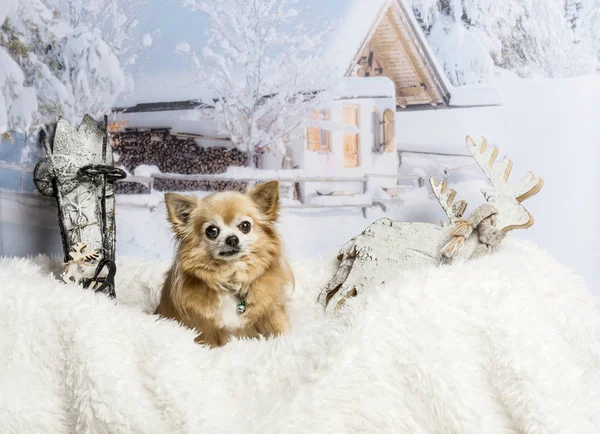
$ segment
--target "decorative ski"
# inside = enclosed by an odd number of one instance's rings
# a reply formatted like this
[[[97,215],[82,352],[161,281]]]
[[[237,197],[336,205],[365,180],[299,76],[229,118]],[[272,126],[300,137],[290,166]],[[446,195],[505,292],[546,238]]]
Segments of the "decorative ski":
[[[497,148],[488,149],[485,137],[478,146],[468,135],[466,141],[467,149],[495,187],[495,191],[481,190],[487,203],[476,208],[468,218],[462,218],[467,206],[465,201],[454,202],[456,192],[448,188],[445,180],[438,184],[432,177],[429,184],[449,219],[451,224],[434,225],[429,223],[407,222],[394,222],[387,218],[382,218],[369,225],[363,233],[350,240],[339,252],[340,265],[335,275],[320,293],[319,300],[329,314],[335,314],[347,298],[382,283],[396,275],[398,269],[410,269],[462,260],[474,259],[489,254],[502,240],[510,230],[530,227],[533,223],[533,218],[520,202],[540,192],[544,181],[530,172],[517,184],[507,184],[513,162],[506,160],[496,163],[498,152]]]
[[[89,115],[85,115],[77,131],[66,120],[60,119],[56,125],[51,147],[46,140],[44,133],[39,136],[45,147],[47,155],[39,161],[34,170],[34,181],[38,189],[43,195],[55,197],[58,205],[59,219],[64,255],[65,267],[62,277],[64,281],[80,283],[85,287],[91,287],[97,292],[102,292],[115,298],[114,276],[116,271],[115,260],[116,235],[115,218],[114,184],[117,180],[126,178],[125,172],[114,167],[112,148],[108,145],[107,118],[104,116],[104,126],[100,127]]]

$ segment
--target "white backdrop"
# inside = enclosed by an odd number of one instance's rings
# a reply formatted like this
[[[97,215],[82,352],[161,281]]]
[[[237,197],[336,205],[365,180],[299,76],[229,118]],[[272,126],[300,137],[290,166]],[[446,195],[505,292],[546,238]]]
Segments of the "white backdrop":
[[[397,140],[418,148],[420,144],[434,144],[446,151],[465,152],[464,137],[468,134],[475,138],[485,136],[489,142],[499,148],[501,156],[506,154],[513,160],[512,181],[517,182],[529,169],[544,179],[544,186],[539,194],[524,204],[535,218],[535,225],[527,231],[513,231],[513,235],[534,241],[549,251],[560,261],[572,267],[585,278],[594,293],[600,295],[600,264],[598,250],[600,243],[600,196],[598,189],[600,182],[600,75],[566,79],[535,79],[523,80],[506,77],[497,84],[505,103],[499,107],[444,110],[398,114]]]

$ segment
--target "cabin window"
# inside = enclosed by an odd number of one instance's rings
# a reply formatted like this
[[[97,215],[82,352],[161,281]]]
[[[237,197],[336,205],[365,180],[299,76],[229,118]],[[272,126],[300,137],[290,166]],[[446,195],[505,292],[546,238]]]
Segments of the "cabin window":
[[[344,168],[351,168],[359,166],[359,137],[358,133],[351,134],[353,133],[344,132]],[[359,111],[357,106],[344,105],[343,108],[343,123],[346,125],[351,125],[358,128],[359,124]]]
[[[372,122],[373,144],[373,148],[374,152],[379,152],[382,146],[381,135],[381,118],[380,113],[377,109],[372,112]]]
[[[394,112],[390,109],[385,109],[383,116],[383,143],[385,147],[385,152],[392,152],[394,149],[395,123],[395,116]]]
[[[315,127],[307,127],[307,138],[308,150],[315,151],[329,152],[331,149],[331,131]],[[310,117],[311,120],[317,122],[323,120],[329,120],[329,110],[315,110]]]

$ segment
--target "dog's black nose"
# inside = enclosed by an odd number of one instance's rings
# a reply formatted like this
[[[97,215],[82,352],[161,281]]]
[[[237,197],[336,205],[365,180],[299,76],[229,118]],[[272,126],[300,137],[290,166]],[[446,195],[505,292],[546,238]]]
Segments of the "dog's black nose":
[[[233,235],[232,235],[226,238],[226,244],[232,247],[236,247],[239,243],[239,239],[237,236]]]

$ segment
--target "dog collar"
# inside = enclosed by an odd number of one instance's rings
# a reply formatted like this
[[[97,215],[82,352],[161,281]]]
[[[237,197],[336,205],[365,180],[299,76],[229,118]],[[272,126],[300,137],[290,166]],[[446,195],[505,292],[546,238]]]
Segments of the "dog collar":
[[[240,299],[236,307],[236,310],[239,315],[244,314],[246,310],[246,303],[245,298],[241,298],[243,299]]]

